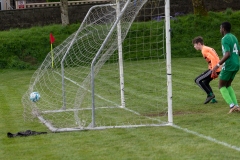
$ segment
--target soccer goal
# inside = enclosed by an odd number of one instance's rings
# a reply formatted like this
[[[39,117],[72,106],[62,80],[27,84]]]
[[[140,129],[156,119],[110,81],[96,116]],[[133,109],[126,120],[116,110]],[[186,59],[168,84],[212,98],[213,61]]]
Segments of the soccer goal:
[[[164,126],[173,124],[172,105],[171,62],[170,31],[170,9],[169,0],[118,0],[108,4],[98,5],[91,7],[78,30],[58,46],[53,49],[53,56],[49,53],[41,65],[34,73],[29,84],[29,88],[23,96],[22,101],[24,108],[24,118],[27,119],[37,118],[53,132],[115,128],[123,128],[149,126]],[[34,102],[29,100],[29,95],[33,92],[38,92],[41,96],[40,101]]]

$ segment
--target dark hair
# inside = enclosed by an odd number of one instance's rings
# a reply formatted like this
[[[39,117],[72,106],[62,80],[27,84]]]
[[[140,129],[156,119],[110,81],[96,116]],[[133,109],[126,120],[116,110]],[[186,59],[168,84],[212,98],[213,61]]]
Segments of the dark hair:
[[[221,24],[222,28],[225,28],[223,29],[227,32],[230,32],[231,28],[231,24],[228,22],[224,22]]]
[[[199,37],[195,37],[192,41],[192,45],[193,44],[199,43],[203,45],[204,42],[202,37],[201,36],[197,36]]]

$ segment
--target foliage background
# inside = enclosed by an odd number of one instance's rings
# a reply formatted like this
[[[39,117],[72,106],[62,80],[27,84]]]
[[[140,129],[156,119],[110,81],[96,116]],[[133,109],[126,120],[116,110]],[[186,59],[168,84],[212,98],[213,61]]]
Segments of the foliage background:
[[[0,68],[35,69],[39,66],[46,56],[50,51],[49,33],[53,33],[56,40],[53,47],[58,45],[66,39],[69,35],[73,33],[79,28],[80,24],[71,24],[71,25],[64,27],[60,25],[54,25],[42,27],[33,27],[29,29],[13,29],[9,31],[0,31]],[[172,38],[172,58],[187,57],[191,57],[202,56],[199,54],[195,54],[195,50],[192,46],[192,39],[196,36],[202,35],[206,45],[213,47],[217,51],[220,56],[221,54],[220,41],[222,36],[219,31],[220,25],[223,21],[228,21],[233,24],[232,28],[232,32],[238,37],[240,37],[239,19],[240,15],[240,11],[233,11],[229,8],[222,12],[209,12],[207,16],[198,16],[191,14],[186,16],[178,15],[172,18],[171,22]],[[159,23],[163,23],[163,21],[159,21]]]

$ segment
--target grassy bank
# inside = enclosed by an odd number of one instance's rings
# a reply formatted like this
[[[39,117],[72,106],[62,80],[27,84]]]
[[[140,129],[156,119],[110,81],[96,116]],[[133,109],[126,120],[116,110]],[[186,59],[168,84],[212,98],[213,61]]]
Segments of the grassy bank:
[[[0,32],[0,68],[17,68],[21,69],[32,68],[36,69],[37,66],[39,66],[49,52],[50,50],[49,34],[52,32],[56,40],[53,46],[54,48],[63,42],[66,38],[77,30],[80,24],[73,24],[66,27],[62,27],[61,25],[54,25],[42,27],[35,27],[28,29],[15,29],[8,31],[4,31]],[[220,44],[221,36],[219,31],[220,25],[223,21],[228,21],[232,23],[232,31],[236,36],[240,37],[240,23],[239,19],[240,15],[240,11],[234,12],[230,9],[225,10],[227,11],[217,13],[213,12],[209,12],[207,17],[196,16],[191,14],[182,16],[174,17],[171,19],[172,41],[172,58],[187,57],[191,57],[202,56],[196,53],[192,46],[191,42],[194,37],[199,35],[204,36],[205,44],[213,47],[221,56],[221,49]],[[144,36],[144,28],[147,24],[143,24],[139,29],[143,28],[142,29],[142,33]],[[144,55],[144,57],[148,57],[148,55]],[[163,23],[161,20],[159,23]]]

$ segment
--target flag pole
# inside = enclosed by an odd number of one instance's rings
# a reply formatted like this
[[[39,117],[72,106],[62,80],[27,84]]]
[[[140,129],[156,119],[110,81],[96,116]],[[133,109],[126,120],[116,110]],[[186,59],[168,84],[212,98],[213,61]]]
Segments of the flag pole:
[[[54,65],[53,54],[53,46],[51,42],[51,52],[52,64],[52,69]]]

